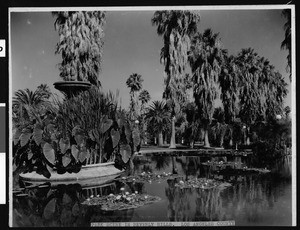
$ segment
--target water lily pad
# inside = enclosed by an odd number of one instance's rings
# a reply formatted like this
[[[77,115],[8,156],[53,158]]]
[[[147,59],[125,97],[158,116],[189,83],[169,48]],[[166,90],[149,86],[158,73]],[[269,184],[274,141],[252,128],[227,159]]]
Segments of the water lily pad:
[[[84,205],[93,206],[100,206],[100,209],[103,210],[107,211],[122,210],[136,208],[149,204],[160,201],[161,199],[160,197],[148,195],[146,194],[140,194],[132,193],[132,194],[125,195],[127,194],[110,195],[101,197],[95,197],[86,199],[82,204]]]
[[[122,177],[115,180],[118,180],[124,182],[139,182],[148,182],[150,183],[154,181],[158,181],[158,182],[162,180],[169,179],[173,179],[178,176],[176,176],[171,173],[166,173],[164,172],[160,174],[149,172],[142,172],[142,173],[134,175],[133,175],[126,177]]]
[[[228,187],[232,185],[231,184],[227,182],[222,181],[213,179],[201,178],[197,178],[193,177],[185,181],[182,181],[182,180],[176,183],[175,182],[175,186],[181,188],[181,189],[188,188],[194,188],[209,189],[216,188],[223,189]]]

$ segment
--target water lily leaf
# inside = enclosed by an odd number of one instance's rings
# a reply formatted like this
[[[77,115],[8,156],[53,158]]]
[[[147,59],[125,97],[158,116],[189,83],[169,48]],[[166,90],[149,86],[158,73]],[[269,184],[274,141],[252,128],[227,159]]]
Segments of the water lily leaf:
[[[73,216],[78,216],[80,212],[79,206],[77,201],[72,208],[72,212]]]
[[[113,122],[111,119],[107,119],[103,120],[103,121],[100,127],[100,133],[103,134],[112,126]]]
[[[56,163],[55,162],[55,152],[51,144],[47,143],[45,143],[43,147],[43,153],[46,159],[52,164]]]
[[[42,139],[43,129],[39,126],[41,125],[36,124],[33,131],[33,138],[37,145],[39,146],[41,143]]]
[[[66,154],[65,153],[70,147],[70,140],[67,138],[61,138],[59,142],[59,146],[62,154]]]
[[[65,205],[72,202],[72,200],[68,194],[64,193],[62,201],[63,203],[63,205]]]
[[[79,150],[77,146],[76,145],[72,145],[71,148],[71,153],[77,162],[78,159],[79,151]]]
[[[56,198],[52,198],[47,204],[44,209],[44,210],[43,214],[44,218],[48,220],[52,218],[55,212],[56,208],[56,204],[57,200]]]
[[[87,160],[88,154],[88,153],[85,147],[84,149],[83,149],[79,151],[79,155],[78,158],[81,163],[83,163],[86,158]]]
[[[128,145],[121,145],[120,148],[120,153],[122,157],[123,162],[126,163],[127,163],[130,158],[132,154],[130,145],[126,144]]]
[[[19,141],[20,135],[21,135],[21,131],[18,129],[17,129],[14,135],[13,140],[15,146]]]
[[[120,134],[118,130],[112,129],[111,130],[111,135],[113,146],[114,149],[118,144],[120,139]]]
[[[69,156],[65,155],[62,157],[62,163],[64,167],[67,167],[71,161],[71,158]]]
[[[21,147],[25,146],[28,142],[30,139],[32,134],[30,133],[25,132],[27,133],[22,133],[20,136],[20,141]]]

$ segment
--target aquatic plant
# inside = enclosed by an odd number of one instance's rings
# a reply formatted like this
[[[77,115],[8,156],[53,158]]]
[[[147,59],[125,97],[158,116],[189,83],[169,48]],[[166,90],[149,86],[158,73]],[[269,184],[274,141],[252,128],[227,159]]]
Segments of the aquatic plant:
[[[115,161],[119,168],[126,168],[130,166],[133,153],[139,149],[140,143],[140,133],[137,127],[131,128],[129,122],[126,117],[122,112],[117,110],[117,106],[111,98],[113,95],[104,95],[100,93],[98,88],[96,87],[78,96],[59,104],[57,110],[53,112],[49,112],[44,116],[40,116],[25,128],[16,132],[14,136],[14,163],[25,172],[29,172],[34,170],[48,178],[51,176],[51,171],[54,170],[58,173],[73,172],[78,172],[82,165],[99,163],[111,161]]]
[[[128,182],[135,182],[133,183],[146,182],[151,183],[155,181],[159,181],[168,179],[173,178],[174,178],[174,176],[171,172],[167,173],[165,172],[161,173],[157,173],[147,172],[143,171],[142,173],[136,175],[126,176],[116,179],[117,180],[123,182],[123,183]]]
[[[124,193],[122,193],[114,195],[115,194],[109,194],[108,196],[96,197],[87,198],[82,204],[82,205],[95,206],[100,206],[101,211],[102,210],[109,211],[120,210],[136,208],[162,200],[160,199],[162,198],[155,196],[153,196],[145,194],[133,193],[131,194],[128,192]]]
[[[181,188],[181,189],[188,188],[194,188],[209,189],[216,188],[223,189],[228,187],[232,185],[231,184],[227,182],[222,181],[213,179],[202,178],[198,178],[194,177],[193,178],[189,178],[189,179],[185,181],[181,180],[175,183],[175,186]]]

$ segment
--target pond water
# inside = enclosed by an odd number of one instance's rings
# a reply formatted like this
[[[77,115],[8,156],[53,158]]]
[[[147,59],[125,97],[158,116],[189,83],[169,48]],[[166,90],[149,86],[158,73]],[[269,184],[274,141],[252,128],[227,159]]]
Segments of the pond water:
[[[213,221],[234,220],[236,225],[244,226],[267,225],[279,225],[288,226],[292,225],[291,176],[291,156],[284,157],[269,165],[265,165],[271,172],[265,173],[250,171],[244,171],[245,167],[256,167],[250,157],[209,157],[193,156],[185,154],[174,156],[160,154],[135,156],[133,174],[138,175],[150,173],[159,174],[170,173],[175,176],[155,180],[133,181],[114,180],[107,184],[89,187],[82,187],[78,184],[70,185],[60,185],[56,187],[46,186],[25,189],[22,194],[13,193],[13,227],[34,226],[39,227],[44,226],[61,227],[65,226],[78,227],[89,227],[91,222],[121,222],[172,221]],[[134,209],[111,211],[103,211],[99,207],[82,205],[83,201],[90,197],[103,196],[111,194],[119,194],[121,187],[132,194],[136,191],[140,194],[146,194],[161,197],[160,201]],[[215,188],[211,189],[189,188],[182,189],[174,184],[194,177],[215,179],[231,183],[232,186],[221,189]],[[129,174],[125,174],[120,177],[127,176]]]

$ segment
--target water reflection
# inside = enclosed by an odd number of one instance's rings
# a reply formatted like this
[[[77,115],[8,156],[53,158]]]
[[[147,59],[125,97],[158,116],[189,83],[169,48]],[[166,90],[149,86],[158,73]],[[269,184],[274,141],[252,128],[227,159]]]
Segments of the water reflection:
[[[13,226],[24,227],[28,226],[41,227],[45,226],[66,227],[79,227],[90,226],[90,222],[110,222],[147,221],[147,217],[151,215],[152,221],[164,219],[164,221],[202,221],[235,220],[237,225],[291,225],[291,167],[290,156],[272,163],[271,173],[266,174],[252,173],[235,173],[235,170],[240,169],[246,165],[251,165],[251,160],[241,157],[226,157],[166,156],[141,156],[135,163],[134,173],[138,174],[145,171],[157,173],[168,172],[176,173],[177,177],[169,179],[162,183],[134,182],[121,182],[116,180],[104,185],[83,186],[79,185],[62,185],[55,187],[46,186],[42,188],[36,188],[26,189],[19,193],[14,193],[13,206]],[[88,207],[81,204],[84,200],[92,196],[105,196],[111,193],[118,194],[122,188],[131,193],[136,191],[153,195],[159,195],[162,199],[161,203],[155,203],[141,208],[118,211],[103,211],[98,207]],[[233,185],[225,189],[181,189],[174,184],[180,180],[186,180],[190,177],[201,177],[221,179],[229,182]],[[233,162],[233,164],[214,165],[204,164],[208,162]]]

